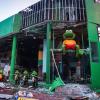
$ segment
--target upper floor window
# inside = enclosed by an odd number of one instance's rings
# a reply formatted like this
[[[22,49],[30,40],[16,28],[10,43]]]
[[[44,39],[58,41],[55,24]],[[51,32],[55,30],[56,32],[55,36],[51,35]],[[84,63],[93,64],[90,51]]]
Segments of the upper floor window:
[[[100,43],[100,26],[97,27],[98,33],[98,37]]]
[[[99,60],[98,47],[98,46],[97,42],[90,42],[91,50],[91,54],[92,62],[98,62]]]
[[[100,0],[95,0],[96,3],[100,3]]]

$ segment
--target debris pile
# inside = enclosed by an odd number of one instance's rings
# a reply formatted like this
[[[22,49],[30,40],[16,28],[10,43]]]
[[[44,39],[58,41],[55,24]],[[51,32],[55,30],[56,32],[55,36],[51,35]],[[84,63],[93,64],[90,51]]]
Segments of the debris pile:
[[[66,84],[65,86],[58,87],[55,91],[55,93],[59,93],[64,95],[68,95],[70,97],[74,97],[75,96],[76,97],[78,96],[83,97],[81,96],[85,97],[84,96],[89,98],[89,100],[100,100],[100,99],[96,94],[96,93],[91,90],[87,85],[74,84],[68,83],[70,84]]]
[[[25,91],[23,91],[21,90],[16,93],[15,97],[19,98],[23,97],[22,98],[24,97],[25,98],[31,98],[39,100],[70,100],[66,97],[68,96],[61,95],[54,92],[50,92],[49,89],[43,88],[38,88],[34,90],[29,91],[31,90]]]
[[[0,84],[0,98],[8,97],[5,99],[13,98],[10,100],[19,100],[19,98],[23,100],[24,100],[23,98],[27,99],[25,98],[27,98],[39,100],[77,100],[76,98],[78,98],[78,100],[96,100],[100,100],[100,99],[96,94],[96,93],[91,90],[87,85],[73,84],[69,83],[65,85],[61,86],[59,86],[56,88],[54,89],[56,90],[51,92],[49,89],[40,87],[33,89],[35,88],[21,88],[17,91],[16,92],[14,91],[13,90],[14,87],[10,86],[9,84],[1,83]],[[86,99],[79,99],[81,98],[88,98]]]
[[[12,98],[15,91],[14,92],[14,87],[11,86],[11,85],[1,82],[0,83],[0,99],[11,99]]]

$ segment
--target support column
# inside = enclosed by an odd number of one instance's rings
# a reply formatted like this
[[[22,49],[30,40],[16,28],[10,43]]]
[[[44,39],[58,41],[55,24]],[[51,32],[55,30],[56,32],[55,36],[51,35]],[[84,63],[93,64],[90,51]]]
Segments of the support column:
[[[47,54],[46,59],[46,80],[47,84],[50,84],[50,55],[51,41],[51,23],[49,21],[47,24],[47,30],[46,39],[46,43],[47,49],[46,47],[47,51],[46,49],[46,56]]]
[[[12,50],[11,59],[10,72],[10,82],[14,82],[14,71],[15,67],[16,55],[16,49],[17,39],[15,35],[13,37]]]
[[[43,68],[42,72],[45,73],[46,73],[46,56],[47,58],[46,52],[46,48],[47,50],[46,45],[46,39],[44,39],[43,44]]]

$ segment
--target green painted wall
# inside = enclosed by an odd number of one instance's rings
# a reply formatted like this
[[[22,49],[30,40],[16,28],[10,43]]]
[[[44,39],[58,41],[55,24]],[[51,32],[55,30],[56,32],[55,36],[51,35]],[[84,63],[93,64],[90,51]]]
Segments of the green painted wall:
[[[91,71],[91,79],[92,87],[95,88],[100,88],[100,51],[99,53],[100,49],[100,41],[99,43],[98,39],[97,24],[100,24],[100,4],[94,2],[94,0],[85,0],[86,5],[87,19],[88,34],[89,44],[90,44],[90,48],[91,48],[91,44],[90,43],[93,42],[97,43],[98,58],[98,61],[96,62],[92,61],[92,54],[90,51],[90,57]]]
[[[96,0],[85,0],[86,4],[87,14],[87,18],[89,22],[93,22],[99,24],[100,24],[100,3],[95,3],[94,1]]]
[[[18,33],[20,31],[22,23],[21,24],[22,20],[21,18],[22,18],[20,14],[16,14],[14,17],[13,30],[14,33]]]
[[[93,62],[91,56],[93,55],[90,55],[90,59],[91,63],[90,61],[91,67],[91,77],[92,87],[95,88],[100,88],[100,54],[98,51],[99,56],[99,61],[97,62]],[[89,42],[96,42],[98,46],[98,50],[99,52],[100,50],[100,45],[99,47],[100,43],[98,42],[97,29],[97,25],[96,24],[88,23],[88,32],[89,38]],[[91,46],[90,45],[90,47],[91,47]],[[95,48],[94,47],[94,49],[95,49]]]
[[[1,22],[0,23],[0,38],[3,37],[10,35],[11,33],[15,33],[19,32],[21,25],[21,16],[18,14],[15,15],[10,17]]]

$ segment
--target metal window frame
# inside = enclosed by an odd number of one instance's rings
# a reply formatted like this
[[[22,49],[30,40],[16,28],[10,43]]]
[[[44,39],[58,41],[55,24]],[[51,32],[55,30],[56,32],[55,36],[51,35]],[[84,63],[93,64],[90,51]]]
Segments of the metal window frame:
[[[22,28],[25,28],[30,26],[33,25],[40,23],[44,21],[50,20],[51,21],[58,21],[77,22],[79,21],[82,22],[86,20],[85,11],[85,7],[84,2],[86,1],[82,0],[72,0],[72,2],[69,0],[52,0],[54,1],[46,0],[40,0],[40,1],[33,5],[27,8],[33,9],[31,10],[33,11],[29,11],[25,12],[24,9],[21,14],[22,14]],[[81,2],[82,8],[80,5]],[[67,12],[68,16],[66,14]],[[58,1],[58,5],[57,3]],[[79,16],[78,14],[79,12]],[[49,6],[46,6],[47,5]]]

